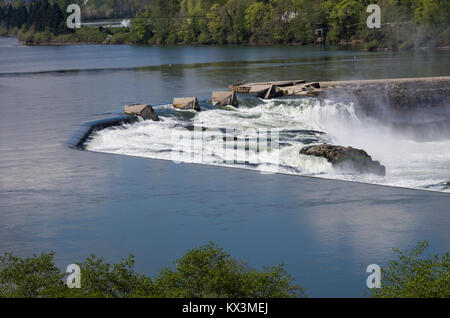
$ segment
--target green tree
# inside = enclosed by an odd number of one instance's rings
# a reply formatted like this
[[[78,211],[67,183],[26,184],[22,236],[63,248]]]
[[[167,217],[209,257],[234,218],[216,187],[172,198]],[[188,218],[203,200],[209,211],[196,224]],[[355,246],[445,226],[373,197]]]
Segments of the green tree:
[[[378,289],[370,289],[371,297],[400,297],[404,298],[409,297],[439,297],[450,298],[450,252],[446,252],[441,258],[438,254],[426,257],[422,254],[429,245],[427,241],[422,241],[409,251],[405,252],[395,249],[393,250],[399,257],[395,260],[388,261],[387,266],[382,267],[381,276],[382,288]]]
[[[416,43],[416,46],[425,45],[430,42],[435,45],[440,46],[445,46],[450,44],[450,28],[449,24],[450,18],[450,2],[447,0],[418,0],[415,2],[414,15],[414,19],[419,26],[418,28],[420,33],[423,33],[422,37],[424,43]]]
[[[415,22],[426,25],[435,25],[443,27],[448,27],[450,19],[450,5],[449,1],[445,0],[417,0],[415,5],[414,14]]]
[[[276,266],[259,271],[249,268],[246,263],[235,259],[214,243],[210,243],[205,246],[191,249],[180,259],[176,263],[175,270],[168,268],[162,270],[159,276],[155,281],[159,296],[164,297],[259,297],[263,298],[274,297],[292,297],[305,296],[302,288],[293,284],[293,279],[287,274],[282,265]]]
[[[137,40],[138,43],[145,44],[152,38],[153,34],[154,34],[152,30],[153,26],[151,23],[151,18],[150,20],[151,13],[149,9],[147,8],[146,10],[142,12],[138,12],[136,16],[132,21],[132,32],[134,32],[136,36]]]
[[[238,44],[247,42],[249,33],[246,27],[245,18],[245,11],[247,7],[247,0],[228,0],[222,7],[217,3],[213,5],[207,14],[208,24],[208,28],[212,38],[213,42],[221,44]]]
[[[166,43],[172,44],[177,42],[177,38],[178,28],[181,24],[177,18],[180,11],[180,0],[154,0],[148,8],[152,25],[152,30],[154,34],[153,38],[155,43],[161,44]]]
[[[66,289],[66,297],[85,297],[108,298],[153,297],[154,286],[151,278],[140,274],[134,270],[135,260],[133,255],[123,259],[119,263],[113,264],[105,261],[103,258],[91,255],[83,262],[79,263],[82,274],[81,279],[82,288],[80,289]]]
[[[292,12],[296,12],[296,16],[289,22],[289,29],[293,37],[292,41],[306,43],[314,43],[317,36],[326,36],[327,24],[328,7],[325,6],[326,2],[322,1],[308,0],[293,0],[293,8]],[[316,34],[316,29],[320,28],[323,32],[323,34]]]
[[[298,12],[296,11],[292,0],[270,0],[269,4],[270,8],[270,28],[272,31],[272,35],[273,41],[280,43],[285,43],[292,42],[294,36],[292,30],[290,26],[293,20],[298,16]]]
[[[256,44],[289,43],[313,43],[319,35],[314,32],[319,28],[328,43],[362,43],[367,49],[376,49],[382,47],[405,49],[424,46],[445,46],[450,44],[450,30],[448,22],[450,18],[450,2],[446,0],[378,0],[382,13],[382,29],[368,29],[366,25],[367,13],[366,8],[372,1],[366,0],[174,0],[91,0],[83,8],[83,18],[117,18],[132,17],[132,29],[118,32],[107,30],[95,33],[87,31],[67,29],[64,22],[67,17],[65,10],[70,0],[38,0],[30,2],[14,1],[0,4],[0,34],[18,34],[20,39],[26,39],[28,44],[51,41],[103,43],[107,33],[112,36],[108,43],[170,44],[174,43],[233,44],[249,43]],[[76,0],[80,5],[83,0]]]
[[[226,44],[227,33],[228,31],[227,26],[223,12],[223,8],[217,3],[212,6],[207,14],[208,25],[208,29],[211,36],[212,41],[219,44]]]
[[[64,276],[54,264],[54,252],[49,253],[43,253],[39,256],[34,254],[33,257],[23,259],[9,254],[5,254],[0,257],[0,297],[25,297],[29,298],[40,297],[54,297],[63,294],[66,289],[62,280]]]
[[[268,42],[271,36],[270,33],[270,27],[269,23],[270,15],[270,8],[262,2],[254,2],[246,9],[245,16],[246,25],[247,29],[251,32],[250,42],[255,44],[260,43]]]
[[[362,24],[360,18],[362,13],[365,12],[365,8],[361,1],[353,0],[340,0],[333,8],[330,14],[330,31],[329,35],[331,41],[336,43],[343,42],[348,42],[356,35]]]
[[[182,258],[177,261],[174,269],[166,268],[153,280],[148,276],[137,273],[134,269],[135,261],[132,255],[115,264],[107,262],[102,258],[92,255],[79,264],[81,271],[81,289],[69,289],[65,284],[66,274],[61,272],[54,263],[54,253],[44,253],[27,258],[22,258],[7,254],[0,256],[0,297],[98,297],[103,298],[112,297],[116,298],[121,297],[291,297],[304,296],[303,288],[293,284],[293,279],[287,274],[282,265],[266,268],[261,271],[248,267],[246,263],[233,258],[214,243],[189,250]]]

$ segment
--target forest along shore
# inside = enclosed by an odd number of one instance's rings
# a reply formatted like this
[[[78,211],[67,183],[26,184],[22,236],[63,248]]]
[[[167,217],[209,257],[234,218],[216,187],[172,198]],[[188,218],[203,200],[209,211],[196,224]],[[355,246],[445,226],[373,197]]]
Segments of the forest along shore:
[[[81,9],[82,21],[92,21],[123,18],[131,19],[131,23],[120,27],[111,27],[91,25],[76,29],[67,28],[66,21],[70,14],[66,9],[69,1],[41,0],[32,2],[0,3],[0,35],[16,35],[24,44],[35,45],[88,43],[149,45],[156,44],[173,44],[234,45],[238,44],[255,45],[284,44],[356,44],[367,50],[390,49],[407,49],[427,47],[450,47],[449,24],[450,1],[439,1],[439,5],[434,5],[428,0],[394,3],[389,2],[380,4],[382,20],[381,29],[371,29],[366,26],[368,1],[349,0],[345,1],[330,0],[326,1],[302,0],[291,1],[275,0],[268,2],[229,0],[225,1],[213,0],[205,1],[183,0],[155,1],[139,0],[130,5],[121,6],[109,1],[90,1]]]

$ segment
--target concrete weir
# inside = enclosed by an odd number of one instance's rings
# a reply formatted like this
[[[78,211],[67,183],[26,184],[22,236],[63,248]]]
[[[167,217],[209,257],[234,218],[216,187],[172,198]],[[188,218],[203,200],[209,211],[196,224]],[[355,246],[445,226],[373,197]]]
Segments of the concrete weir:
[[[450,75],[440,77],[430,77],[360,80],[308,82],[304,80],[278,81],[257,83],[237,84],[229,87],[231,92],[219,92],[213,93],[213,101],[227,103],[238,103],[234,93],[250,94],[265,99],[283,96],[311,96],[323,98],[349,98],[356,103],[356,111],[361,112],[379,119],[387,119],[392,122],[393,128],[414,133],[418,127],[425,128],[430,128],[434,131],[450,131],[450,121],[448,117],[440,118],[422,117],[434,115],[422,111],[437,106],[441,106],[450,112],[449,98],[450,94]],[[124,111],[129,114],[106,119],[99,120],[83,124],[67,143],[73,148],[84,149],[84,144],[94,131],[137,121],[141,118],[145,119],[158,120],[156,114],[149,104],[133,104],[125,106]],[[200,110],[197,98],[174,98],[174,108]],[[419,123],[411,123],[402,121],[396,122],[395,119],[404,119],[415,112],[426,120]]]
[[[84,145],[85,143],[93,132],[99,130],[114,126],[118,126],[135,122],[139,120],[138,116],[130,115],[121,115],[116,117],[99,120],[86,123],[80,126],[80,127],[71,137],[67,142],[68,147],[84,150]]]
[[[405,78],[383,79],[359,80],[337,81],[327,81],[319,82],[322,88],[326,89],[327,88],[352,87],[360,87],[377,85],[384,84],[390,85],[399,84],[441,84],[450,83],[450,76],[443,76],[439,77],[427,77]]]
[[[346,95],[352,91],[364,96],[364,92],[378,90],[382,90],[390,94],[394,94],[401,98],[402,96],[421,94],[426,91],[428,97],[432,92],[434,99],[443,97],[447,99],[450,87],[450,76],[444,76],[442,77],[430,77],[408,78],[361,80],[335,81],[328,81],[310,82],[303,80],[293,80],[268,82],[250,83],[231,85],[229,89],[237,92],[251,94],[257,97],[266,99],[283,96],[320,96],[339,95],[343,91]]]

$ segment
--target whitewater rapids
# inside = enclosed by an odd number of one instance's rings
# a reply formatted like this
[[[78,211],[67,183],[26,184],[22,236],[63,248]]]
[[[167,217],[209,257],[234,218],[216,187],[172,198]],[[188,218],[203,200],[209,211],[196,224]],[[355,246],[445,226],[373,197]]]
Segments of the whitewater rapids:
[[[109,153],[168,160],[251,169],[267,173],[283,173],[427,190],[446,192],[450,192],[450,137],[427,141],[419,141],[394,131],[389,126],[359,114],[351,102],[340,102],[307,97],[303,98],[260,100],[242,100],[240,108],[226,107],[214,107],[203,102],[201,112],[173,110],[170,104],[154,107],[160,118],[160,122],[142,121],[117,127],[113,127],[95,132],[86,143],[86,149],[90,151]],[[324,158],[302,155],[298,153],[305,145],[327,143],[364,149],[375,160],[386,166],[386,176],[382,177],[370,174],[355,174],[338,172]],[[268,143],[262,144],[257,141],[266,136],[270,136]],[[198,128],[188,129],[179,128],[187,125]]]

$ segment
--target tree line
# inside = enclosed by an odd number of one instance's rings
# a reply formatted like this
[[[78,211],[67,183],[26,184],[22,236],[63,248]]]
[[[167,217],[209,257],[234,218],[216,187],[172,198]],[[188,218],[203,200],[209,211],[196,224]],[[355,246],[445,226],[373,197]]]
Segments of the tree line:
[[[66,26],[66,17],[65,8],[62,9],[60,5],[56,2],[51,3],[47,0],[42,0],[38,1],[26,3],[20,1],[7,3],[0,6],[0,28],[7,30],[20,29],[25,30],[32,29],[37,32],[46,31],[50,32],[54,34],[59,34],[69,32]]]
[[[110,263],[99,257],[91,255],[84,261],[79,263],[81,275],[80,289],[71,289],[66,286],[67,274],[63,272],[55,265],[54,252],[44,253],[26,258],[22,258],[6,253],[0,256],[0,297],[23,297],[27,298],[58,297],[79,297],[114,298],[135,297],[194,298],[205,297],[216,298],[221,297],[242,298],[305,297],[304,289],[300,286],[294,284],[294,280],[285,270],[283,265],[274,266],[260,270],[249,267],[246,263],[232,257],[216,244],[212,242],[206,245],[188,250],[185,255],[175,262],[175,268],[166,267],[154,278],[134,271],[135,260],[133,254],[118,263]]]
[[[359,43],[367,48],[389,47],[394,48],[407,48],[423,46],[445,46],[450,44],[450,2],[446,0],[382,0],[376,1],[381,8],[382,29],[369,29],[366,24],[367,16],[366,8],[374,0],[136,0],[132,1],[116,0],[91,0],[82,10],[82,20],[92,17],[133,17],[131,30],[122,30],[120,37],[124,42],[139,44],[279,44],[289,43],[302,44],[314,43],[337,44]],[[38,32],[45,30],[55,35],[69,32],[65,26],[67,0],[39,0],[31,3],[16,2],[0,6],[0,26],[5,29],[20,28],[33,29]]]
[[[62,272],[55,264],[53,252],[23,258],[7,253],[0,255],[0,297],[42,298],[47,297],[171,297],[196,297],[268,298],[293,297],[306,297],[305,288],[295,284],[294,279],[287,273],[283,265],[267,267],[260,270],[249,267],[247,263],[233,257],[213,242],[206,245],[190,249],[171,267],[164,268],[153,278],[135,271],[135,260],[133,254],[118,263],[109,263],[102,258],[92,255],[85,260],[78,263],[81,275],[79,289],[71,289],[67,287],[67,273]],[[425,251],[429,245],[427,241],[422,241],[408,251],[393,250],[398,258],[388,261],[381,269],[381,288],[369,289],[368,294],[372,297],[450,298],[450,251],[444,254],[426,255]]]
[[[450,19],[450,2],[446,0],[384,0],[376,1],[382,10],[381,14],[383,24],[381,29],[368,29],[366,22],[368,15],[366,8],[374,0],[180,0],[153,0],[144,11],[139,12],[134,20],[134,28],[137,34],[137,40],[141,43],[173,44],[178,43],[225,44],[268,44],[325,42],[329,44],[336,43],[340,44],[358,42],[371,46],[387,46],[385,47],[427,45],[433,40],[448,43],[450,35],[449,23]]]

